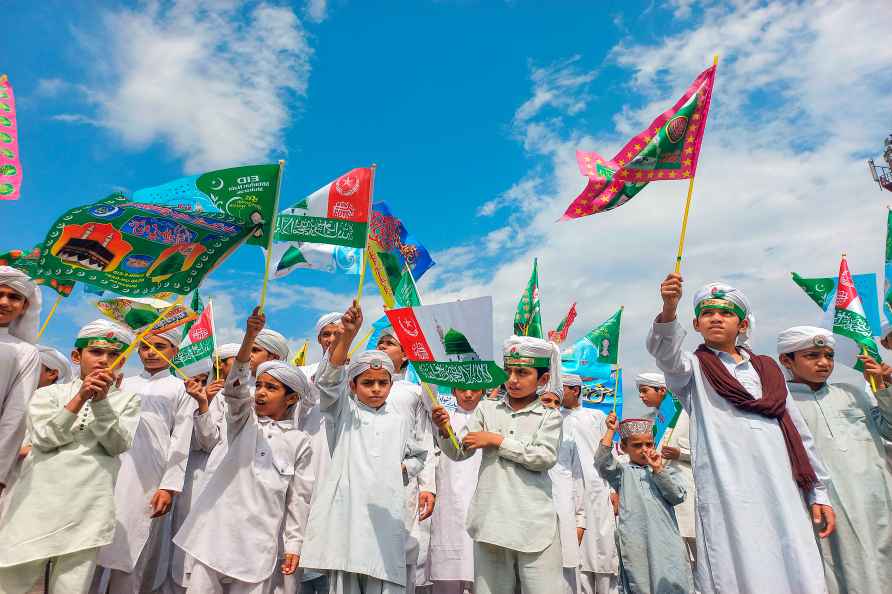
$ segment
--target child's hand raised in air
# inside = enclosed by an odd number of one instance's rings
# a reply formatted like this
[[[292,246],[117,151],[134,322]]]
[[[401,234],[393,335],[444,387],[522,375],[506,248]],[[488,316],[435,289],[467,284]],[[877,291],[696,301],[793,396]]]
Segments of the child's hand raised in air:
[[[611,447],[612,445],[614,434],[616,430],[618,422],[617,416],[615,412],[612,412],[608,414],[605,425],[606,425],[606,430],[600,442],[604,447]]]
[[[265,314],[261,312],[259,306],[254,308],[252,314],[247,318],[246,325],[246,334],[255,337],[265,326],[266,319]]]

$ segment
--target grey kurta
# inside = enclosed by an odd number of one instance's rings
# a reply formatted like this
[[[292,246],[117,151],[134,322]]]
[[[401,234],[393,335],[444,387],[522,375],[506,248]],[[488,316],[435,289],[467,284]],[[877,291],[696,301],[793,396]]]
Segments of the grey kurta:
[[[878,407],[862,388],[844,384],[831,384],[814,391],[804,384],[789,383],[790,393],[812,432],[816,448],[830,471],[829,493],[836,516],[836,531],[828,539],[820,540],[828,588],[831,593],[869,594],[892,591],[892,473],[888,464],[890,458],[888,448],[892,439],[892,387],[881,390],[877,395]]]
[[[595,455],[595,466],[601,476],[619,493],[620,507],[618,528],[623,588],[627,593],[642,594],[685,594],[694,592],[693,579],[686,550],[679,532],[673,507],[683,501],[686,494],[683,482],[675,470],[667,466],[659,473],[654,473],[650,468],[631,463],[621,463],[612,454],[611,448],[600,445]]]
[[[38,383],[40,372],[39,354],[35,346],[9,334],[8,328],[0,328],[0,485],[10,486],[11,480],[10,474],[17,463],[19,449],[25,434],[25,420],[28,402]]]

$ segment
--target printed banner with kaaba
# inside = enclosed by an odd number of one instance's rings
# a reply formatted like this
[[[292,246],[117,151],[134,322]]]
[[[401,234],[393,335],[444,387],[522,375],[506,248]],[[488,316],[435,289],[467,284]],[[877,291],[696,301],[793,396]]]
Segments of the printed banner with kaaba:
[[[36,279],[53,279],[58,282],[80,282],[123,295],[138,297],[153,295],[163,291],[185,295],[197,288],[207,274],[218,266],[249,237],[254,228],[240,220],[222,213],[190,211],[153,204],[136,202],[118,193],[97,202],[69,210],[54,223],[42,243],[16,263]]]
[[[481,389],[494,387],[505,382],[508,375],[493,361],[492,301],[491,296],[440,304],[393,309],[385,312],[396,333],[402,347],[421,380],[432,384],[469,389]]]

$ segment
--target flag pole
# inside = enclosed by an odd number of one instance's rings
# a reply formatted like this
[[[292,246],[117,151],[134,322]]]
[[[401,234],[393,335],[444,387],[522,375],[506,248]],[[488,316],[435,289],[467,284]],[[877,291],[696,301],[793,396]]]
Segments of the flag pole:
[[[682,224],[679,241],[675,266],[675,273],[680,275],[681,263],[683,253],[687,226],[692,199],[695,175],[692,175],[689,181],[689,186],[683,216]],[[713,58],[713,67],[717,66],[719,57],[716,53]]]
[[[432,403],[433,407],[441,406],[440,402],[427,382],[422,382],[422,383]],[[455,435],[450,423],[446,428],[449,439],[456,451],[460,451],[461,447]]]
[[[374,332],[374,327],[372,327],[356,344],[348,353],[348,359],[360,349],[367,342]]]
[[[184,381],[188,381],[190,378],[184,374],[180,368],[176,366],[173,362],[143,337],[140,341],[147,346],[167,363]]]
[[[178,306],[182,304],[185,296],[180,295],[177,300],[160,313],[156,320],[147,326],[141,331],[137,335],[134,341],[123,351],[122,351],[108,367],[109,370],[113,370],[126,359],[129,355],[158,322],[166,317],[168,313]]]
[[[377,164],[373,163],[371,166],[371,174],[369,199],[367,227],[365,242],[365,246],[362,252],[361,261],[361,266],[359,282],[356,299],[356,302],[359,303],[362,297],[364,283],[367,265],[368,237],[368,229],[370,226],[370,221],[372,214],[372,205],[374,194],[374,183]]]
[[[271,217],[270,231],[267,245],[264,274],[262,286],[262,290],[259,302],[259,310],[262,315],[264,310],[267,292],[269,275],[271,264],[273,239],[275,234],[275,222],[278,211],[279,205],[280,190],[282,181],[282,177],[285,161],[279,159],[278,164],[279,167],[274,205]]]
[[[876,395],[877,391],[876,379],[873,374],[868,374],[868,380],[870,384],[872,392]],[[866,346],[862,345],[862,354],[865,356],[870,356]]]
[[[617,338],[617,361],[615,364],[615,371],[616,375],[614,388],[613,395],[613,405],[612,412],[616,414],[617,402],[617,398],[618,390],[620,383],[621,367],[618,363],[619,359],[619,338]],[[624,305],[620,305],[620,312],[624,310]],[[622,314],[620,313],[620,317]]]
[[[37,340],[39,340],[43,334],[46,329],[56,310],[61,301],[62,297],[61,295],[57,295],[55,300],[48,314],[37,335]]]
[[[213,352],[213,357],[215,372],[215,381],[219,380],[220,364],[219,356],[217,352],[217,338],[215,326],[215,321],[213,311],[212,298],[208,298],[208,306],[211,310],[211,314],[210,319],[212,336]]]

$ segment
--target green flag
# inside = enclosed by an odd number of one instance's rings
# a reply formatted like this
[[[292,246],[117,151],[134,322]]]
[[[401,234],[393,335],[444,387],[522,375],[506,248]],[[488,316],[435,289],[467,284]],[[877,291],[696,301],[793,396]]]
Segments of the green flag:
[[[413,276],[409,270],[407,265],[403,271],[399,281],[395,286],[394,293],[395,300],[398,307],[409,307],[420,306],[421,303],[414,280]]]
[[[822,310],[826,310],[828,305],[834,294],[836,283],[836,279],[831,277],[805,278],[794,272],[792,272],[792,279],[797,285],[801,287],[804,291]]]
[[[518,336],[529,336],[539,338],[544,337],[541,319],[538,278],[537,259],[534,259],[532,274],[518,304],[514,322],[514,333]]]
[[[199,293],[198,288],[193,292],[190,304],[190,308],[197,316],[202,313],[204,306]],[[194,319],[184,324],[183,333],[185,336],[195,322]]]
[[[837,291],[833,328],[833,333],[848,338],[855,342],[860,350],[867,353],[878,362],[882,361],[861,301],[851,276],[845,256],[840,263],[839,284]],[[854,365],[855,370],[862,371],[863,365],[860,360]]]
[[[589,332],[586,337],[596,348],[598,355],[597,362],[605,364],[617,364],[621,321],[623,307],[619,307],[621,308],[607,320]]]

